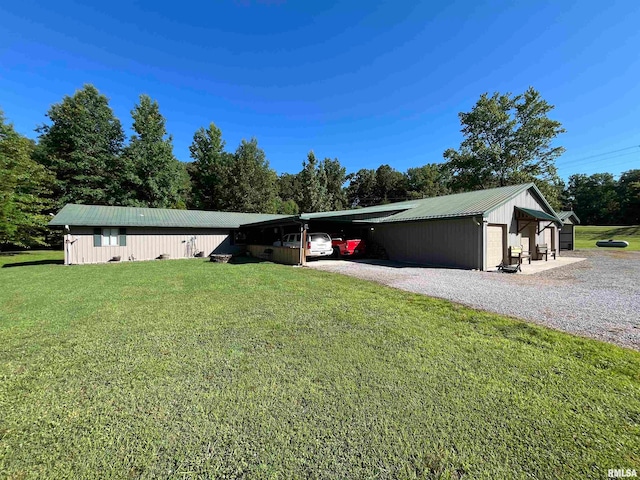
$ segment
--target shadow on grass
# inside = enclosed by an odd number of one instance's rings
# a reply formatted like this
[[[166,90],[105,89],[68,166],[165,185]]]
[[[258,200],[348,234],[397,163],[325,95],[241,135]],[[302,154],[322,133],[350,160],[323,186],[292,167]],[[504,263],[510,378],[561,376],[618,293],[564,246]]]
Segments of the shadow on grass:
[[[20,262],[4,264],[1,268],[20,267],[28,266],[49,265],[63,265],[65,261],[61,260],[55,260],[51,259],[49,260],[40,260],[28,262]]]
[[[611,227],[599,227],[603,229],[601,230],[591,232],[587,230],[586,234],[590,236],[591,238],[601,240],[607,240],[614,237],[635,236],[633,237],[640,235],[640,226],[634,226],[620,227],[615,226]]]
[[[231,264],[236,265],[253,264],[266,262],[266,260],[260,259],[255,257],[243,256],[235,256],[230,259],[228,263]]]

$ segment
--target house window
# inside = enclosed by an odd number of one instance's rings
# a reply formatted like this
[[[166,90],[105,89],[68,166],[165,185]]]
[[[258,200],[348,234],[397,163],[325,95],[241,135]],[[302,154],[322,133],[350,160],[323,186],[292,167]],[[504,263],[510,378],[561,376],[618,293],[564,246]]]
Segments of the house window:
[[[122,247],[127,245],[126,234],[126,228],[95,228],[93,238],[95,247],[106,246],[120,246]]]
[[[118,237],[118,229],[110,228],[104,228],[103,231],[102,246],[119,246]]]

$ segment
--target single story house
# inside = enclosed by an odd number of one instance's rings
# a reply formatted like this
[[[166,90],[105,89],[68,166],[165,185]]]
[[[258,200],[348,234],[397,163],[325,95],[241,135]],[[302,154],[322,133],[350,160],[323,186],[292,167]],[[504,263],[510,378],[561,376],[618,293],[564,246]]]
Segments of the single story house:
[[[563,221],[563,225],[560,231],[560,250],[575,250],[575,225],[580,224],[580,221],[576,214],[572,211],[558,211],[558,217]]]
[[[241,226],[258,221],[278,219],[285,216],[278,215],[146,208],[68,204],[50,221],[49,226],[64,228],[65,264],[105,263],[111,261],[151,260],[163,255],[169,258],[192,258],[200,251],[204,256],[213,253],[234,253],[238,251],[238,231]]]
[[[536,246],[546,244],[549,250],[559,254],[559,231],[564,224],[535,184],[523,184],[348,210],[290,215],[275,215],[79,205],[67,205],[50,221],[51,226],[65,227],[65,263],[97,263],[115,261],[152,259],[164,254],[174,258],[192,257],[197,250],[207,255],[214,253],[232,253],[239,250],[239,241],[252,253],[286,263],[305,263],[304,249],[300,248],[294,252],[286,247],[273,247],[274,242],[288,232],[300,232],[301,248],[306,231],[357,236],[385,251],[390,260],[418,264],[482,270],[493,270],[501,263],[509,261],[509,247],[520,247],[535,258]]]

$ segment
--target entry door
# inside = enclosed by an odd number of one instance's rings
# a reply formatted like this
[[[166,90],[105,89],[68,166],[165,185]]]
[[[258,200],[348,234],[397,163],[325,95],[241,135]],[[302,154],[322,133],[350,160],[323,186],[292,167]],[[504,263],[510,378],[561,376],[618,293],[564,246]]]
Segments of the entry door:
[[[553,227],[549,227],[544,230],[544,241],[547,245],[550,250],[555,250],[555,228]]]
[[[504,258],[504,232],[506,226],[500,225],[487,225],[487,269],[492,269],[502,263]]]
[[[522,232],[521,240],[523,251],[528,252],[532,252],[532,249],[535,249],[535,225],[532,225],[525,228]]]

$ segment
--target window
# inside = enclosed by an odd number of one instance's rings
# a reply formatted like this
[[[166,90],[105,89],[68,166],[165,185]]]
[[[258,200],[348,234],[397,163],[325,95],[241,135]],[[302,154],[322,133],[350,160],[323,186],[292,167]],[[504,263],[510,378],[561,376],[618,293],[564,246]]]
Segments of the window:
[[[247,241],[246,233],[237,230],[232,232],[231,239],[231,245],[244,245],[248,242]]]
[[[93,238],[95,247],[106,246],[126,246],[126,228],[95,228]]]
[[[110,228],[104,228],[103,231],[102,246],[118,246],[118,229]]]

